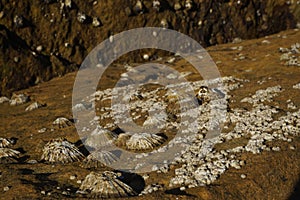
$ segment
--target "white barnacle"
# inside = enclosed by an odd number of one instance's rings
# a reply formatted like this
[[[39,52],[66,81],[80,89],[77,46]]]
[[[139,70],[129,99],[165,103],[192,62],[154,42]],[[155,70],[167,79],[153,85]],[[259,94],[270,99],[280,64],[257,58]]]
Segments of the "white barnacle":
[[[0,163],[12,163],[17,162],[17,160],[19,157],[20,152],[19,151],[8,148],[0,148]]]
[[[207,86],[201,86],[198,92],[196,98],[197,96],[197,98],[201,104],[208,102],[209,102],[210,98],[209,94],[209,90]]]
[[[67,163],[76,162],[81,160],[85,157],[83,155],[76,146],[68,141],[64,138],[56,138],[58,139],[53,139],[51,140],[44,146],[42,155],[41,159],[47,161],[45,162],[54,163]]]
[[[100,151],[95,151],[93,152],[84,159],[81,165],[82,167],[87,168],[98,168],[104,165],[109,165],[118,160],[118,158],[116,155],[109,151],[102,150]]]
[[[78,12],[77,16],[77,20],[81,23],[85,23],[87,19],[87,18],[86,14],[82,12]]]
[[[156,134],[146,133],[134,133],[126,142],[126,146],[128,149],[135,150],[145,150],[152,149],[164,143],[165,142],[165,138]]]
[[[97,27],[101,26],[102,23],[101,22],[98,17],[93,17],[92,25],[95,27]]]
[[[9,100],[10,105],[14,106],[23,104],[29,101],[29,97],[27,95],[23,94],[13,94],[10,101]]]
[[[155,10],[160,11],[160,5],[161,7],[160,1],[156,0],[153,0],[152,5]]]
[[[160,26],[163,28],[168,28],[169,26],[169,24],[167,20],[166,19],[162,19],[160,23]]]
[[[59,128],[63,128],[71,125],[72,123],[69,119],[62,117],[57,118],[56,120],[54,120],[52,124],[58,126]]]
[[[16,143],[16,140],[14,139],[0,138],[0,148],[3,148],[10,147]]]
[[[89,194],[90,195],[94,198],[110,198],[125,197],[137,195],[135,191],[129,186],[123,182],[118,178],[118,174],[110,171],[106,171],[102,173],[92,172],[86,176],[81,185],[77,193]]]
[[[192,9],[193,7],[193,1],[191,0],[186,0],[185,4],[185,8],[188,10]]]

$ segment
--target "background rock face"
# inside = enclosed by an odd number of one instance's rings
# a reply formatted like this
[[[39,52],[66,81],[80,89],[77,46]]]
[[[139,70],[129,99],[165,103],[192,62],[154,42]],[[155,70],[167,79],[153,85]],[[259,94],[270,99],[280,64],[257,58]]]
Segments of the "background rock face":
[[[295,1],[268,0],[264,1],[254,0],[237,1],[233,0],[196,0],[192,1],[176,0],[160,0],[160,6],[153,6],[152,1],[120,0],[83,1],[77,0],[70,1],[46,0],[32,1],[28,0],[16,1],[0,0],[0,81],[0,95],[9,94],[13,91],[30,86],[42,81],[47,81],[53,77],[62,75],[78,68],[85,57],[95,46],[112,35],[129,29],[148,26],[167,27],[181,32],[190,36],[205,46],[229,42],[238,37],[243,39],[256,38],[290,28],[294,28],[299,17],[299,2]],[[130,62],[139,60],[142,56],[126,56],[123,61]]]

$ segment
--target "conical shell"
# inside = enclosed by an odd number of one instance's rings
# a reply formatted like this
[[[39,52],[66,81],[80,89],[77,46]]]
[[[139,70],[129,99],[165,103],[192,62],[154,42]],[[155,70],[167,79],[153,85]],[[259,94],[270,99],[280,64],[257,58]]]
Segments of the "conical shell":
[[[71,126],[72,122],[68,119],[63,117],[61,117],[57,118],[55,121],[54,120],[52,124],[58,126],[59,128],[63,128],[69,126]]]
[[[0,163],[10,163],[17,162],[17,158],[18,158],[20,153],[19,151],[8,148],[0,148]]]
[[[90,193],[91,196],[95,198],[109,198],[124,197],[136,195],[136,192],[129,186],[118,179],[118,175],[116,173],[108,171],[106,171],[102,173],[92,172],[87,175],[79,189],[78,193]]]
[[[101,150],[103,151],[95,151],[93,152],[84,159],[82,164],[81,166],[85,168],[98,168],[104,165],[109,165],[114,162],[118,160],[118,157],[109,151]]]
[[[152,149],[160,145],[165,142],[165,138],[161,136],[155,134],[147,133],[136,133],[132,135],[129,140],[126,141],[126,146],[128,149],[135,150],[145,150]]]
[[[78,149],[75,145],[67,141],[66,139],[62,138],[57,138],[59,139],[54,139],[50,141],[44,146],[43,153],[41,159],[51,163],[69,163],[79,161],[83,159],[84,157],[83,155]]]
[[[97,126],[95,130],[89,135],[85,142],[85,145],[87,145],[96,149],[99,149],[106,146],[106,145],[111,144],[115,136],[114,135],[111,131],[108,130],[101,127],[102,126]]]
[[[16,141],[14,139],[0,138],[0,148],[3,148],[10,147],[15,144]]]

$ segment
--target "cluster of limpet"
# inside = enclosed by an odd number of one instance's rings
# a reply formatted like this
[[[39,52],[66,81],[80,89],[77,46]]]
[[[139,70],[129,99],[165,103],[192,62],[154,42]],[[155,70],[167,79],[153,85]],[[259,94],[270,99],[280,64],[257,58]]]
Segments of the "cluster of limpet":
[[[76,146],[68,141],[64,138],[56,138],[58,139],[53,139],[51,140],[44,146],[42,155],[41,159],[47,161],[45,162],[54,163],[68,163],[80,161],[85,157],[83,155]]]
[[[112,198],[125,197],[137,195],[135,191],[129,186],[123,182],[118,178],[118,174],[110,171],[106,171],[102,173],[94,172],[92,172],[86,176],[86,177],[83,181],[77,193],[89,194],[94,198]]]
[[[158,146],[159,146],[165,142],[166,140],[165,138],[156,134],[146,133],[136,133],[132,135],[131,136],[126,142],[126,147],[131,150],[146,150],[153,149]]]
[[[116,155],[109,151],[102,150],[100,151],[95,151],[93,152],[85,158],[82,162],[81,166],[85,168],[98,168],[104,165],[109,165],[118,160],[118,158]]]

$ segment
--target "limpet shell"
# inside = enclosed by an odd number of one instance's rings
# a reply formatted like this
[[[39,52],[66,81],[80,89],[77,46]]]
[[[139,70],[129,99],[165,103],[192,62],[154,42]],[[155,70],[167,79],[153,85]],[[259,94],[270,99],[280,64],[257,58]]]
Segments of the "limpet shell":
[[[134,133],[126,142],[126,146],[128,149],[135,150],[147,150],[152,149],[160,145],[165,142],[165,138],[156,134],[146,133]]]
[[[132,196],[136,195],[136,192],[129,186],[120,180],[118,178],[118,174],[110,171],[106,171],[102,173],[94,172],[92,172],[86,176],[86,177],[83,181],[77,193],[89,194],[94,198],[108,198],[125,197]]]
[[[45,162],[54,163],[68,163],[80,161],[85,157],[83,155],[76,146],[68,141],[64,138],[56,138],[58,139],[53,139],[48,142],[44,147],[43,149],[43,153],[41,159],[47,161]]]

